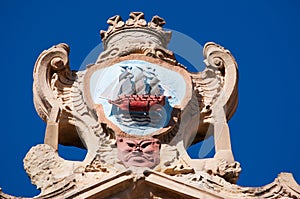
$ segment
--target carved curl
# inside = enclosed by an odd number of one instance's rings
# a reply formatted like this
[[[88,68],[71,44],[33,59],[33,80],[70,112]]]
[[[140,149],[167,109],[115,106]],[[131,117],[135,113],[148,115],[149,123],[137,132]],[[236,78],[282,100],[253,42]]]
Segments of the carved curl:
[[[34,104],[38,114],[45,122],[48,119],[50,112],[53,107],[58,106],[62,109],[62,104],[57,104],[57,98],[53,92],[53,87],[52,89],[51,82],[52,78],[54,78],[55,74],[59,74],[66,77],[60,77],[62,78],[68,79],[68,81],[64,81],[64,83],[68,82],[70,85],[74,80],[73,75],[71,71],[70,71],[68,55],[69,53],[69,46],[63,43],[52,47],[49,49],[42,52],[38,58],[35,64],[33,76],[34,80],[33,86]]]
[[[226,106],[225,111],[228,121],[235,111],[237,107],[237,84],[238,80],[237,65],[234,58],[229,51],[223,48],[223,47],[212,42],[208,42],[204,47],[203,53],[205,59],[204,61],[207,67],[203,72],[196,73],[191,76],[193,81],[194,89],[197,94],[199,99],[201,112],[204,119],[207,119],[211,117],[211,110],[213,106]]]
[[[68,57],[69,53],[69,48],[67,44],[59,44],[42,52],[36,62],[34,72],[34,79],[33,90],[35,107],[39,116],[48,123],[53,114],[57,114],[53,122],[58,122],[59,134],[59,143],[62,144],[88,148],[97,143],[101,139],[106,139],[101,127],[97,121],[96,116],[90,108],[86,105],[82,91],[83,83],[81,82],[83,77],[82,72],[76,72],[70,70]],[[52,111],[58,109],[61,111]]]

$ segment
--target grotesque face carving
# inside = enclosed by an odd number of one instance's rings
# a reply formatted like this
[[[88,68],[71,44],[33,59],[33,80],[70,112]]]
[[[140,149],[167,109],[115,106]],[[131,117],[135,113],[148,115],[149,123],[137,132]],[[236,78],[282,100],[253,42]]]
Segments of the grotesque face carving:
[[[126,138],[119,137],[117,139],[118,157],[126,167],[134,166],[141,167],[145,167],[152,168],[156,166],[159,162],[160,158],[159,154],[161,145],[159,140],[154,138],[145,139],[141,140]]]

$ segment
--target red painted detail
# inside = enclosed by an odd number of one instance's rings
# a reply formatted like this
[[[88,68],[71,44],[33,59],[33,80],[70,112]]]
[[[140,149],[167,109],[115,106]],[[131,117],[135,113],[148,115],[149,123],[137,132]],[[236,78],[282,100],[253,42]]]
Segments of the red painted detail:
[[[165,106],[165,96],[144,95],[123,95],[125,96],[121,96],[116,100],[109,100],[109,104],[110,103],[120,108],[121,110],[126,111],[144,112],[148,112],[152,106],[157,105]]]

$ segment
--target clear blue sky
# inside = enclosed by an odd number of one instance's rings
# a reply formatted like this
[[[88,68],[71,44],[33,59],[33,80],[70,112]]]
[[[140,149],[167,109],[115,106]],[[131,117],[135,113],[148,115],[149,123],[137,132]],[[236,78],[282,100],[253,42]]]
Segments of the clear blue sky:
[[[106,20],[117,13],[126,20],[130,11],[143,11],[148,21],[154,15],[159,15],[167,21],[166,27],[184,33],[203,45],[209,41],[214,41],[229,49],[235,57],[239,66],[239,106],[234,116],[230,122],[231,137],[233,150],[236,160],[240,162],[243,170],[238,184],[248,186],[261,186],[272,182],[280,172],[292,172],[296,180],[300,183],[300,149],[299,145],[300,135],[299,117],[300,109],[299,103],[300,79],[299,49],[300,43],[300,1],[296,0],[278,1],[195,1],[161,1],[157,0],[149,1],[126,0],[116,1],[105,1],[110,3],[99,3],[104,1],[80,1],[81,2],[52,1],[41,1],[0,1],[0,22],[1,26],[0,37],[1,76],[0,80],[2,89],[1,101],[2,107],[0,155],[1,159],[0,170],[0,186],[4,192],[19,196],[33,196],[39,193],[31,183],[23,169],[23,159],[30,147],[43,142],[45,124],[37,115],[34,108],[32,99],[33,67],[38,55],[45,49],[62,42],[68,43],[71,48],[70,61],[72,69],[78,69],[87,54],[100,42],[99,29],[107,29]],[[61,150],[71,158],[82,158],[83,153],[79,152],[77,157],[71,157],[67,150]],[[198,152],[193,151],[194,156]]]

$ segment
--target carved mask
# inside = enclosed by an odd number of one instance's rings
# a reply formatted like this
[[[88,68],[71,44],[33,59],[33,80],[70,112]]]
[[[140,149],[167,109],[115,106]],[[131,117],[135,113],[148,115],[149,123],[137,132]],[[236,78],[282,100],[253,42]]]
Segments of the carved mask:
[[[118,156],[118,157],[126,167],[134,166],[141,167],[145,167],[152,168],[156,166],[159,162],[160,158],[159,154],[161,145],[159,140],[154,138],[145,139],[141,140],[126,138],[119,137],[117,140]]]

